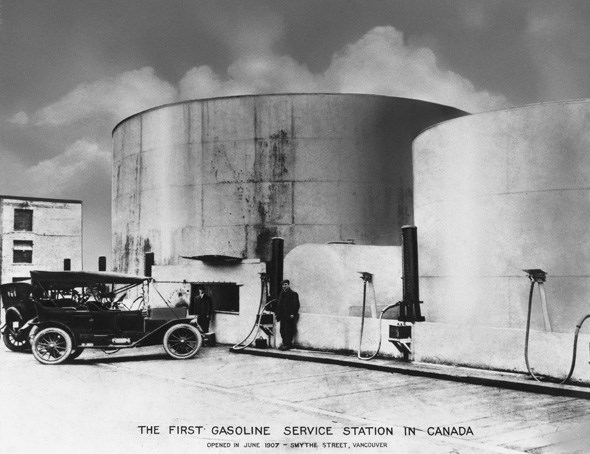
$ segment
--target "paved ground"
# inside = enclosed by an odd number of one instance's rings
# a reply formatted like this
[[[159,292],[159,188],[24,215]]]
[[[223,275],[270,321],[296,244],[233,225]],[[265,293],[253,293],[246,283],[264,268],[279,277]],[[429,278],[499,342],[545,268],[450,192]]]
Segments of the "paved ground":
[[[277,358],[230,354],[227,347],[203,348],[196,359],[185,361],[168,360],[161,348],[143,349],[111,356],[86,352],[70,365],[42,366],[31,355],[8,352],[1,346],[0,354],[0,453],[149,453],[188,452],[193,453],[352,452],[427,453],[590,452],[590,400],[539,394],[330,364],[313,363]],[[457,432],[451,436],[438,435],[437,427]],[[258,432],[262,434],[234,436],[231,431]]]

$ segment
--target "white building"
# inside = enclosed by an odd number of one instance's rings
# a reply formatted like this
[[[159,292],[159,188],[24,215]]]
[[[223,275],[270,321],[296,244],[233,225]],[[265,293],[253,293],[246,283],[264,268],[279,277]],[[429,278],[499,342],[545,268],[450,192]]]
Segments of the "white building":
[[[82,202],[77,200],[68,200],[7,196],[0,196],[0,280],[2,284],[29,278],[29,271],[33,269],[64,270],[64,259],[70,259],[71,269],[82,269]]]

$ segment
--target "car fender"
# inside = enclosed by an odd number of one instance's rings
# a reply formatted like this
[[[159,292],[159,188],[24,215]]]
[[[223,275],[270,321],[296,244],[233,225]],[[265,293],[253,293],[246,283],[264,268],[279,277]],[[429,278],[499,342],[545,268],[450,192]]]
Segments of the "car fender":
[[[13,307],[9,307],[5,312],[6,320],[8,320],[8,318],[9,314],[13,313],[16,314],[21,321],[24,321],[24,318],[21,313],[16,307],[12,306]]]
[[[3,335],[5,330],[10,328],[9,323],[10,314],[14,314],[15,315],[23,322],[23,318],[20,312],[17,308],[13,307],[9,307],[9,308],[5,310],[5,314],[4,321],[5,323],[0,326],[0,331]]]
[[[65,331],[70,335],[73,349],[77,346],[76,338],[71,328],[65,324],[58,322],[50,321],[48,322],[34,323],[30,338],[31,344],[34,337],[37,333],[44,329],[52,327],[63,329]]]

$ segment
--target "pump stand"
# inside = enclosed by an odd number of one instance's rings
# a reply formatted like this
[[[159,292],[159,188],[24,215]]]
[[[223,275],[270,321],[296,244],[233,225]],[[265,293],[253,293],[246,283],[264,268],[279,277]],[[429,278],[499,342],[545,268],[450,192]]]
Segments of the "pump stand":
[[[395,325],[389,325],[389,341],[396,347],[399,352],[403,354],[403,358],[405,361],[409,361],[412,354],[411,343],[412,339],[411,332],[412,324],[399,324]]]

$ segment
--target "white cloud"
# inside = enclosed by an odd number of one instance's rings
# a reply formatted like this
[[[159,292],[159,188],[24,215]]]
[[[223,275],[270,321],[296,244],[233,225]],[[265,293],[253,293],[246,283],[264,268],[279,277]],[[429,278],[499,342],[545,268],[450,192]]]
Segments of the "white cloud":
[[[111,154],[109,149],[101,148],[98,144],[85,140],[78,140],[67,148],[63,153],[49,159],[41,161],[34,165],[29,166],[20,161],[15,155],[8,150],[2,149],[3,164],[0,168],[1,193],[18,196],[59,198],[71,198],[78,199],[82,197],[96,198],[95,192],[99,193],[106,188],[107,196],[110,190],[111,168]]]
[[[505,106],[506,98],[484,91],[478,91],[470,81],[456,73],[440,69],[433,51],[425,47],[413,47],[404,43],[403,33],[392,27],[375,27],[356,42],[335,53],[329,67],[324,73],[314,74],[305,66],[289,56],[279,56],[271,50],[282,27],[276,26],[274,32],[256,40],[243,38],[241,46],[242,54],[228,67],[226,75],[217,74],[208,66],[195,67],[188,71],[180,82],[178,90],[167,82],[158,78],[151,67],[125,72],[117,76],[79,85],[59,100],[37,111],[31,119],[35,125],[63,126],[100,115],[111,115],[114,124],[126,117],[148,108],[178,100],[246,94],[304,92],[364,93],[414,98],[453,106],[472,112],[488,110]],[[20,111],[9,120],[15,124],[26,125],[29,119],[26,113]],[[234,30],[241,37],[251,36],[243,30]]]
[[[9,123],[14,124],[18,126],[26,126],[29,122],[29,118],[27,114],[25,112],[21,111],[11,117],[7,120]]]
[[[80,84],[58,101],[37,111],[33,116],[33,120],[36,125],[48,125],[57,126],[70,124],[83,119],[98,115],[108,114],[113,116],[116,122],[128,116],[151,107],[174,101],[177,96],[177,91],[173,86],[157,77],[152,67],[145,67],[138,70],[125,72],[115,77],[103,79],[92,83]]]
[[[472,112],[488,110],[505,106],[506,102],[504,97],[476,90],[470,81],[454,72],[442,70],[438,65],[435,54],[428,48],[413,48],[404,43],[403,34],[392,27],[377,27],[370,31],[357,42],[348,46],[341,52],[334,56],[330,66],[324,75],[324,83],[334,91],[368,93],[419,99],[453,106]]]
[[[506,99],[502,96],[476,90],[470,81],[453,72],[440,69],[434,54],[429,48],[414,48],[404,43],[403,34],[392,27],[376,27],[355,43],[334,54],[329,68],[322,74],[315,74],[289,56],[278,56],[271,52],[244,55],[229,66],[226,80],[206,66],[190,69],[180,83],[180,97],[186,99],[245,94],[299,92],[348,92],[374,94],[413,98],[454,106],[472,112],[483,111],[506,106]]]
[[[111,154],[109,145],[102,146],[84,139],[71,144],[61,154],[31,166],[22,163],[12,151],[0,146],[0,153],[2,157],[2,166],[0,166],[0,194],[17,196],[83,200],[83,214],[85,243],[84,248],[86,257],[110,254],[110,203],[111,181]]]
[[[50,159],[44,160],[29,168],[25,172],[25,179],[30,182],[35,182],[36,191],[49,194],[56,197],[63,197],[69,194],[86,193],[97,189],[98,183],[108,182],[110,188],[111,164],[111,155],[110,150],[101,148],[98,144],[84,140],[78,140],[62,153]]]
[[[309,70],[290,57],[269,55],[252,55],[241,58],[229,66],[228,71],[229,78],[225,81],[207,66],[203,66],[191,69],[180,82],[180,91],[182,99],[262,93],[295,92],[313,92],[318,90],[318,78],[312,74]]]

